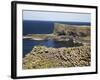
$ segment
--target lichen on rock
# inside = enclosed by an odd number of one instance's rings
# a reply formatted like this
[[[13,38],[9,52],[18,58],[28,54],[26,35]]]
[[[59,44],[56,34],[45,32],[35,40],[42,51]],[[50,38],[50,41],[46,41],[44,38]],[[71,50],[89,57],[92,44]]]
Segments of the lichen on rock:
[[[26,55],[23,59],[23,63],[22,65],[23,69],[37,69],[48,68],[52,68],[67,67],[77,67],[90,66],[91,58],[91,53],[90,55],[91,49],[90,51],[90,46],[83,46],[77,47],[73,47],[65,48],[67,47],[57,48],[50,48],[43,46],[34,46],[31,52]]]

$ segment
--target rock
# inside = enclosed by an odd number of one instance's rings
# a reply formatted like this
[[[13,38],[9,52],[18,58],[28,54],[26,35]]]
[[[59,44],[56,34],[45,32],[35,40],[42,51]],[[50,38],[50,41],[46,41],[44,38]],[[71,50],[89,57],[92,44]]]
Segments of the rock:
[[[66,47],[62,48],[48,48],[44,46],[35,46],[30,53],[27,54],[23,59],[23,65],[22,63],[23,69],[33,69],[46,68],[50,68],[65,67],[77,67],[90,66],[91,56],[90,51],[91,53],[90,46],[86,46],[74,47],[64,48]]]

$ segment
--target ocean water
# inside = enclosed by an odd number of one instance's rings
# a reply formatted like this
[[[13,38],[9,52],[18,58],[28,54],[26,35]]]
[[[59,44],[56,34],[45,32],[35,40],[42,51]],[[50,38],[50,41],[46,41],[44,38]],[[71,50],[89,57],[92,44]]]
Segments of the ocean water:
[[[49,22],[45,21],[46,22],[42,21],[23,21],[23,35],[32,34],[45,34],[52,33],[53,32],[53,28],[54,24],[53,22]]]
[[[90,23],[78,22],[59,22],[53,21],[55,22],[51,21],[25,21],[27,20],[23,21],[23,36],[29,34],[45,34],[52,33],[54,28],[54,23],[61,23],[65,24],[78,25],[90,25]],[[46,40],[39,41],[26,39],[23,39],[23,57],[32,50],[33,47],[37,45],[41,45],[49,47],[53,47],[57,48],[61,47],[65,47],[72,46],[68,44],[67,45],[65,41],[60,41]]]
[[[39,41],[35,40],[31,40],[25,39],[23,41],[23,57],[28,53],[31,51],[34,46],[39,45],[44,46],[44,45],[48,47],[60,48],[61,47],[72,47],[73,44],[69,44],[65,41],[60,41],[46,40],[37,40]]]

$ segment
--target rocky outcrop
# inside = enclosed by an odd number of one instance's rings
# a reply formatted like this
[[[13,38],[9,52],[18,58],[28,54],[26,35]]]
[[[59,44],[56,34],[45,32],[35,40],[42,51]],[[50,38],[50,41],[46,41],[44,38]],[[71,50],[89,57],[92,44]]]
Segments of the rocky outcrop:
[[[37,69],[48,68],[52,68],[67,67],[77,67],[90,66],[91,61],[91,57],[89,56],[91,56],[90,51],[91,53],[90,46],[84,46],[76,47],[64,48],[66,47],[58,48],[48,48],[44,46],[34,46],[34,47],[31,52],[26,55],[23,59],[23,63],[22,65],[23,69]]]
[[[91,36],[90,35],[90,27],[88,26],[83,26],[73,25],[63,24],[59,23],[55,23],[54,25],[54,29],[53,33],[56,35],[60,36],[61,35],[66,35],[76,37],[76,36],[81,37]]]

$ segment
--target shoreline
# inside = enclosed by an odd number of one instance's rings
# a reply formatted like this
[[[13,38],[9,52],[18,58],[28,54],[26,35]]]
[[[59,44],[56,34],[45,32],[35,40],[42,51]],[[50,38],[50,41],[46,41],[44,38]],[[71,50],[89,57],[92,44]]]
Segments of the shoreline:
[[[68,36],[56,36],[56,35],[52,35],[52,34],[51,35],[50,34],[49,35],[48,34],[42,35],[41,34],[38,34],[38,35],[37,34],[30,34],[30,35],[23,36],[23,39],[36,40],[38,41],[39,40],[71,41],[71,40],[74,40],[72,42],[76,43],[76,42],[85,44],[84,43],[87,43],[87,44],[90,43],[90,40],[87,39],[86,41],[86,40],[79,37],[72,37],[72,36],[70,36],[68,37]],[[38,35],[40,35],[38,36]],[[35,35],[35,36],[34,36]]]

